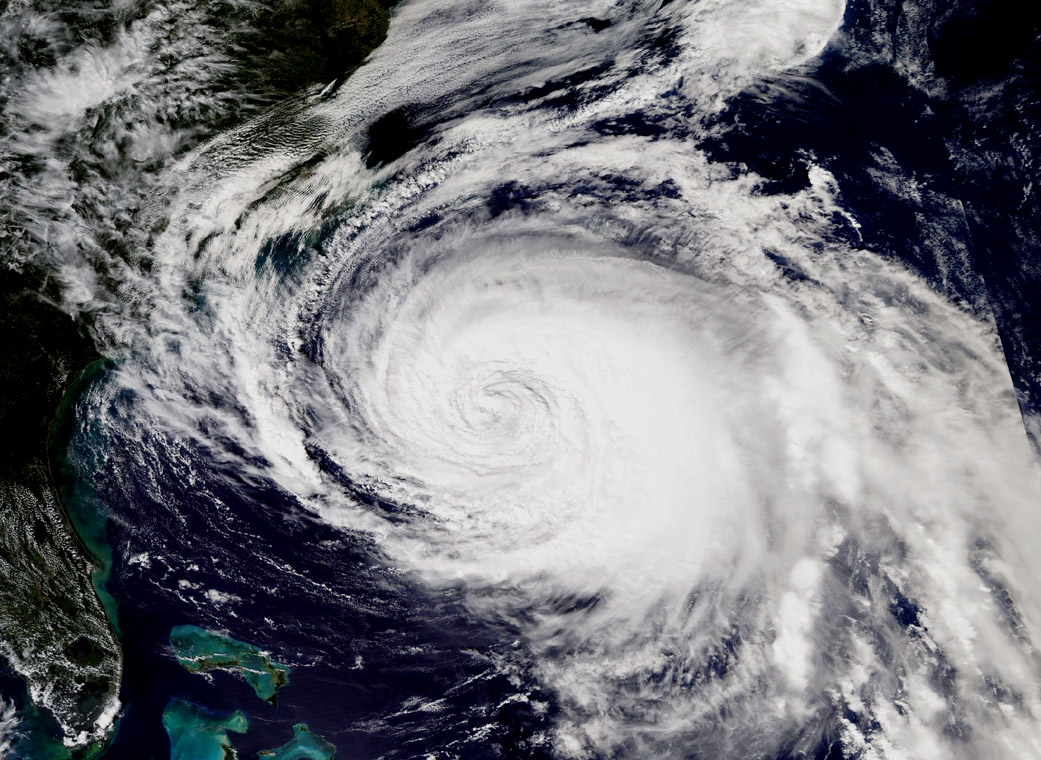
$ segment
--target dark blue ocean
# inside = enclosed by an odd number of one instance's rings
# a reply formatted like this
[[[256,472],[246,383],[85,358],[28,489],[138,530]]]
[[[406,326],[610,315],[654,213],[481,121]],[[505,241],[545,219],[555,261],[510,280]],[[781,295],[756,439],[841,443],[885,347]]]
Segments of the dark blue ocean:
[[[118,623],[125,660],[118,733],[104,757],[110,760],[166,760],[171,750],[160,720],[170,699],[185,699],[218,713],[245,711],[251,728],[232,742],[244,758],[287,741],[300,722],[336,746],[338,758],[531,758],[573,756],[636,757],[649,745],[623,737],[567,756],[549,738],[562,713],[559,694],[540,679],[539,658],[568,658],[582,650],[564,633],[532,652],[524,627],[548,615],[576,616],[599,599],[581,590],[540,599],[541,608],[523,613],[523,593],[504,587],[501,602],[511,615],[475,614],[464,580],[431,584],[401,566],[370,534],[325,520],[308,508],[308,498],[263,475],[273,464],[216,423],[199,439],[165,427],[120,376],[133,354],[115,360],[81,395],[66,456],[75,493],[103,521],[113,560],[105,587],[118,604]],[[770,72],[729,99],[707,122],[694,122],[696,105],[678,91],[583,133],[582,140],[671,140],[730,178],[756,175],[753,198],[781,198],[810,189],[812,168],[824,168],[834,179],[840,212],[809,248],[871,253],[914,271],[946,300],[993,323],[1035,450],[1041,409],[1041,184],[1036,182],[1041,154],[1041,8],[1006,1],[937,3],[894,0],[848,0],[835,43],[795,69]],[[612,61],[509,89],[500,83],[527,70],[504,68],[500,81],[397,107],[371,124],[360,150],[374,169],[438,142],[447,123],[474,108],[491,115],[529,101],[566,119],[624,84]],[[614,201],[663,207],[681,194],[675,183],[632,182],[604,171],[592,181],[561,176],[554,187],[505,178],[465,211],[473,227],[508,217],[519,225],[542,214],[545,197],[576,199],[608,192]],[[194,624],[257,645],[292,670],[275,708],[258,699],[245,682],[226,672],[191,674],[178,665],[168,644],[172,626]],[[850,725],[867,737],[882,729],[871,708],[838,698],[740,757],[776,760],[875,757],[848,743]],[[893,637],[922,641],[920,611],[937,609],[909,590],[875,584],[886,553],[865,543],[842,545],[864,561],[829,560],[837,585],[888,596]],[[307,236],[265,241],[256,269],[283,267],[278,282],[290,292],[303,281],[291,261],[321,262],[342,240],[343,207],[336,207]],[[344,472],[336,457],[316,445],[307,451],[313,469],[392,524],[413,520],[412,505]],[[715,647],[713,657],[675,671],[651,668],[648,684],[722,682],[743,667],[743,632],[738,626]],[[249,429],[251,417],[237,399],[187,381],[184,402]],[[661,19],[639,43],[644,60],[663,66],[682,52],[664,0]],[[793,288],[813,285],[815,276],[782,250],[765,246],[765,258]],[[299,330],[293,351],[322,363],[335,345],[321,330]],[[712,743],[684,742],[682,730],[658,749],[672,757],[709,758]],[[647,728],[652,710],[643,701],[607,710],[613,720]],[[414,223],[407,234],[432,236],[454,212],[444,206]],[[621,5],[593,18],[574,18],[593,36],[621,21]],[[619,238],[634,249],[658,245],[654,224]],[[353,274],[359,293],[371,291],[383,270],[376,266]],[[917,314],[914,294],[895,293],[890,305]],[[956,704],[955,687],[945,687],[936,667],[931,682],[942,698]],[[823,596],[822,616],[849,614]],[[198,312],[221,308],[204,294],[197,297]],[[310,312],[323,321],[337,315],[321,305]],[[197,359],[186,341],[181,358],[187,367]],[[347,410],[362,397],[343,390]],[[828,508],[844,514],[836,496]]]

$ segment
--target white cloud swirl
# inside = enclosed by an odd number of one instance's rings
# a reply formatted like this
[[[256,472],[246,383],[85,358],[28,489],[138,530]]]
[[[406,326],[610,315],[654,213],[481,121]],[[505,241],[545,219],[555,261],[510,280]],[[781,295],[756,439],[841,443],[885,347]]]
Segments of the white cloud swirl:
[[[792,3],[590,4],[583,14],[558,3],[502,3],[466,9],[419,1],[402,6],[387,44],[334,98],[306,104],[288,125],[264,123],[270,151],[251,143],[261,127],[242,129],[182,168],[170,226],[159,240],[158,293],[141,297],[155,307],[122,376],[148,403],[154,419],[281,486],[329,521],[374,536],[391,562],[436,587],[463,586],[474,614],[512,631],[561,707],[553,737],[542,737],[560,757],[684,755],[763,758],[836,741],[866,757],[1024,757],[1041,752],[1039,672],[1032,644],[1039,634],[1035,512],[1041,489],[994,331],[986,316],[960,310],[903,267],[843,243],[835,229],[856,230],[827,171],[814,167],[810,189],[780,197],[756,193],[756,178],[711,165],[693,146],[702,118],[753,78],[816,53],[840,22],[841,5],[801,0]],[[419,102],[432,121],[412,148],[371,170],[361,161],[366,131],[383,112]],[[673,127],[650,134],[606,134],[597,126],[636,113]],[[570,21],[597,12],[617,21],[600,36]],[[183,291],[197,285],[201,308],[185,309]],[[251,456],[214,444],[216,429]],[[676,52],[650,42],[671,29]],[[235,405],[199,403],[200,388]],[[334,215],[334,232],[313,231]]]

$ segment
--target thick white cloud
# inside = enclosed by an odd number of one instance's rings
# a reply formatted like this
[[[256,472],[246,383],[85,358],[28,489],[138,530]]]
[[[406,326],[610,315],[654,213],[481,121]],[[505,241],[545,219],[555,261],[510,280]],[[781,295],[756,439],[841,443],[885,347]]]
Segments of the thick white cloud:
[[[147,326],[117,325],[135,346],[121,373],[161,424],[190,436],[217,429],[267,465],[256,468],[333,523],[372,534],[391,561],[432,586],[463,584],[473,613],[516,630],[540,677],[561,703],[553,747],[562,756],[656,756],[682,747],[716,757],[753,757],[783,748],[807,749],[829,732],[874,757],[1022,758],[1039,752],[1039,677],[1032,644],[1039,632],[1036,507],[1041,488],[993,327],[984,317],[957,309],[905,268],[837,241],[836,224],[854,228],[828,172],[814,167],[809,189],[785,196],[758,195],[755,176],[735,176],[701,157],[688,130],[751,79],[816,54],[840,22],[840,3],[583,4],[520,2],[475,5],[411,2],[399,9],[388,43],[333,97],[234,133],[193,158],[175,175],[170,227],[158,241],[157,288],[140,294],[153,308]],[[383,112],[417,102],[428,136],[381,169],[364,168],[365,131]],[[673,130],[605,137],[595,125],[636,113]],[[281,268],[257,260],[265,242],[296,232]],[[235,410],[185,402],[186,387],[236,400]],[[182,296],[188,282],[200,283],[204,309],[189,311]],[[605,67],[557,91],[545,84],[598,64]],[[596,14],[616,21],[598,35],[573,19]],[[675,55],[649,43],[675,29]],[[337,229],[319,240],[314,228],[334,213]],[[384,507],[365,506],[351,488],[379,499]],[[315,464],[317,448],[344,476]],[[304,171],[286,175],[301,159],[320,154]]]

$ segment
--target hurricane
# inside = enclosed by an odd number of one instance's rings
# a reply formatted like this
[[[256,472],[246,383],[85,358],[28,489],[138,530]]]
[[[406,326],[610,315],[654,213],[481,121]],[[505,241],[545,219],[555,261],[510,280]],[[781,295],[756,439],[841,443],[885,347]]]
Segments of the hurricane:
[[[988,299],[953,297],[971,269],[961,244],[940,242],[936,273],[879,249],[882,220],[862,213],[832,161],[804,150],[804,182],[775,189],[763,166],[720,159],[735,102],[787,99],[794,109],[838,101],[813,68],[850,41],[851,8],[839,0],[405,2],[394,8],[386,40],[350,78],[312,87],[221,132],[155,174],[135,221],[135,263],[99,272],[98,260],[54,246],[44,254],[71,311],[91,310],[108,363],[79,398],[68,461],[87,481],[115,552],[108,586],[122,606],[121,636],[142,662],[171,661],[163,636],[170,625],[191,623],[253,642],[293,670],[278,705],[250,724],[305,720],[348,756],[401,757],[1018,759],[1041,756],[1041,596],[1040,474],[998,324]],[[113,752],[153,730],[134,703],[158,705],[155,669],[128,656],[121,699],[128,707]],[[65,107],[86,109],[149,76],[111,56],[90,58],[105,84]],[[245,689],[180,673],[217,710],[213,689]],[[36,87],[45,111],[62,72]],[[137,142],[161,150],[157,135]]]

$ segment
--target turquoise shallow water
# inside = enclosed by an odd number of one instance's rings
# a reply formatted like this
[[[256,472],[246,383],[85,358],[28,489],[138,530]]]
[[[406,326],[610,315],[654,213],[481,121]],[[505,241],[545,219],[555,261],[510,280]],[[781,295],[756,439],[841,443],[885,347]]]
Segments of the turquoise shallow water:
[[[241,675],[254,690],[258,697],[276,705],[278,690],[289,682],[289,668],[273,660],[256,646],[191,625],[181,625],[173,628],[170,633],[170,643],[180,664],[191,673],[217,669],[226,670]]]
[[[294,729],[294,736],[289,742],[277,748],[259,752],[258,756],[264,760],[332,760],[335,754],[335,747],[316,734],[311,733],[305,724],[295,724]]]
[[[99,756],[106,747],[101,743],[73,750],[62,744],[60,728],[48,711],[32,703],[23,679],[0,666],[0,691],[17,706],[20,736],[7,750],[5,755],[0,747],[0,756],[5,760],[90,760]]]
[[[70,449],[70,439],[75,433],[77,408],[82,404],[89,406],[88,394],[92,388],[102,385],[115,366],[109,359],[99,359],[86,367],[67,390],[50,426],[49,448],[55,480],[58,487],[62,509],[93,564],[92,583],[117,637],[122,639],[119,623],[117,602],[107,589],[113,561],[113,550],[108,537],[108,516],[102,507],[89,479],[82,476],[85,464]]]
[[[248,718],[239,710],[225,715],[214,713],[185,700],[173,699],[163,713],[163,725],[170,739],[171,760],[225,760],[233,750],[228,732],[243,734],[248,730]]]
[[[110,626],[116,640],[105,643],[113,649],[121,644],[121,633],[118,622],[117,603],[106,588],[112,568],[113,550],[108,539],[108,515],[101,506],[91,482],[82,475],[83,458],[71,450],[70,442],[79,432],[81,408],[91,390],[101,384],[115,366],[107,359],[98,359],[84,367],[66,389],[48,425],[47,453],[49,466],[59,505],[72,537],[79,545],[79,552],[92,563],[91,582],[102,608],[85,599],[70,599],[69,604],[81,614]],[[33,703],[25,679],[0,666],[0,694],[17,705],[20,736],[9,749],[11,759],[25,758],[31,760],[87,760],[101,755],[120,724],[118,718],[108,736],[88,744],[71,747],[64,745],[61,727],[47,708]],[[118,675],[118,665],[113,665],[109,672]]]
[[[191,625],[181,625],[171,629],[170,642],[179,663],[190,672],[197,673],[218,668],[242,675],[258,697],[275,705],[278,690],[288,683],[288,668],[274,661],[254,645]],[[250,729],[246,716],[239,710],[224,715],[209,711],[186,700],[175,699],[169,703],[163,717],[163,723],[171,742],[171,760],[206,760],[226,757],[231,747],[228,732],[244,734]],[[333,760],[336,747],[310,731],[305,723],[294,724],[292,738],[280,747],[259,751],[259,757],[274,760]]]

